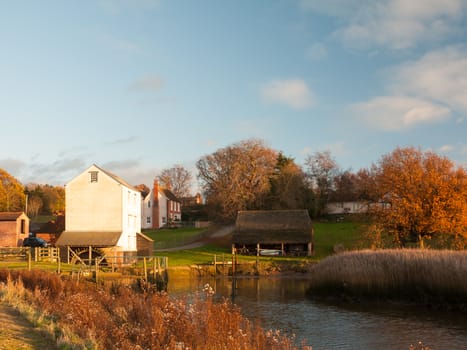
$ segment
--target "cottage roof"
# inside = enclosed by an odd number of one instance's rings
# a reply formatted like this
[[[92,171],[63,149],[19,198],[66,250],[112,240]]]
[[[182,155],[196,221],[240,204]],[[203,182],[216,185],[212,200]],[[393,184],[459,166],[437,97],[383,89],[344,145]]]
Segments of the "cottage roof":
[[[24,212],[0,212],[0,221],[16,221],[23,213]]]
[[[104,232],[98,231],[64,231],[59,237],[56,242],[56,246],[94,246],[107,247],[116,246],[119,239],[122,233],[121,231]]]
[[[294,243],[306,243],[312,241],[312,222],[306,210],[259,210],[257,211],[240,211],[237,216],[236,225],[232,238],[233,243],[247,244],[266,243],[274,244],[283,242]]]
[[[176,197],[174,193],[168,189],[161,189],[162,192],[166,197],[167,198],[172,201],[179,202],[180,200]]]

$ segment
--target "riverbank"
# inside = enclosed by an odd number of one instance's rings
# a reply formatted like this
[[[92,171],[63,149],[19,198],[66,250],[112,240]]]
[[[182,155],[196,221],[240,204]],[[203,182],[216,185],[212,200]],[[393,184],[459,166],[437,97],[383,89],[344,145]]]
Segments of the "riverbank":
[[[270,259],[266,261],[243,261],[234,265],[234,268],[231,261],[217,263],[195,264],[180,266],[168,267],[169,282],[171,278],[193,278],[216,277],[220,276],[253,277],[289,276],[302,276],[310,274],[316,262],[309,260],[290,260],[292,261]]]

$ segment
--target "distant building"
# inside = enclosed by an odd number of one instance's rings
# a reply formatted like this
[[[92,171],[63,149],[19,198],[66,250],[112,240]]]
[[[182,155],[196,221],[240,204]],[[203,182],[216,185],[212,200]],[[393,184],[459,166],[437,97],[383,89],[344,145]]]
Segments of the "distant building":
[[[346,202],[331,202],[326,205],[326,213],[331,215],[342,214],[363,214],[368,212],[369,208],[369,204],[364,201],[348,201]]]
[[[195,206],[197,205],[201,205],[202,203],[202,197],[200,193],[197,193],[195,196],[183,197],[180,198],[180,200],[182,208],[187,207]]]
[[[23,212],[0,212],[0,247],[21,247],[24,239],[29,236],[29,226],[30,220],[27,215]]]
[[[170,190],[160,187],[158,181],[154,179],[153,187],[147,196],[142,201],[141,227],[144,229],[157,229],[174,225],[181,221],[181,202]]]

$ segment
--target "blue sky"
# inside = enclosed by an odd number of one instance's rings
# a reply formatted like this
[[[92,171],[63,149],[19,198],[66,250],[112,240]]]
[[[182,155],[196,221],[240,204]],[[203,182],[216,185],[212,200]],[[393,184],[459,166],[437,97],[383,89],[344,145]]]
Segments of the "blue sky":
[[[328,149],[342,168],[356,170],[367,167],[398,146],[414,146],[444,154],[460,165],[467,165],[467,0],[262,0],[212,1],[147,0],[19,1],[1,2],[0,19],[0,114],[2,131],[0,141],[0,166],[25,184],[30,182],[63,185],[94,163],[135,184],[150,184],[159,171],[180,163],[196,175],[194,165],[199,158],[228,145],[250,138],[261,138],[268,146],[294,158],[302,166],[307,154]]]

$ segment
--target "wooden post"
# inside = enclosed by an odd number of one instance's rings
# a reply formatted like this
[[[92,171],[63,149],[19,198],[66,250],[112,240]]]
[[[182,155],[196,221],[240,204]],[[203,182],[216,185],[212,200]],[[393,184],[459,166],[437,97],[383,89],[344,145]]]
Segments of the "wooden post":
[[[89,246],[89,251],[88,258],[89,264],[91,267],[92,263],[92,246]]]
[[[96,257],[95,260],[95,276],[96,286],[98,283],[98,276],[99,264],[98,259],[100,259]],[[92,264],[92,263],[90,260],[90,268]]]
[[[61,259],[60,254],[58,254],[57,261],[57,273],[60,274],[61,272]]]
[[[32,264],[31,249],[31,247],[28,251],[27,256],[28,254],[28,270],[31,271]]]
[[[146,283],[148,281],[147,274],[147,264],[146,257],[144,257],[143,259],[143,263],[144,275]]]
[[[236,274],[235,267],[236,269],[235,264],[235,254],[233,254],[232,257],[232,277],[235,277],[235,272]]]
[[[222,254],[222,273],[225,277],[225,256],[226,255]]]

